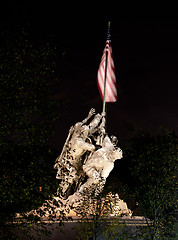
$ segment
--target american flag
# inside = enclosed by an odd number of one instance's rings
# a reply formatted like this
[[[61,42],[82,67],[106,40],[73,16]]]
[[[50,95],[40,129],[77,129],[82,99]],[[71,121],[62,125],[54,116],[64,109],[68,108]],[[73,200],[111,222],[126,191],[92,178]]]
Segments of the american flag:
[[[108,35],[105,48],[103,52],[103,53],[97,75],[97,83],[102,100],[104,100],[104,86],[105,74],[106,56],[106,51],[108,54],[107,61],[106,88],[105,102],[113,102],[117,101],[117,97],[116,80],[114,66],[113,58],[112,54],[112,50],[110,36],[110,32],[108,28]]]

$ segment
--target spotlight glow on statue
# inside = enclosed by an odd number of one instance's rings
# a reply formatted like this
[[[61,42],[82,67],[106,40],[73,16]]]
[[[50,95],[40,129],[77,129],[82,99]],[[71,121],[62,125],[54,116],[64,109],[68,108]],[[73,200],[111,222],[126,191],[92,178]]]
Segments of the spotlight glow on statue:
[[[109,137],[105,130],[105,118],[104,114],[95,114],[95,110],[91,109],[86,119],[81,122],[76,123],[75,125],[70,128],[68,136],[63,148],[61,155],[57,159],[54,168],[57,169],[57,174],[56,178],[60,180],[58,192],[61,197],[68,200],[70,205],[82,199],[82,195],[86,192],[89,192],[90,188],[95,189],[95,195],[99,194],[103,188],[107,178],[114,167],[115,160],[122,158],[122,150],[115,145],[117,141],[116,137]],[[99,189],[97,188],[99,183]],[[91,120],[92,115],[93,119]]]

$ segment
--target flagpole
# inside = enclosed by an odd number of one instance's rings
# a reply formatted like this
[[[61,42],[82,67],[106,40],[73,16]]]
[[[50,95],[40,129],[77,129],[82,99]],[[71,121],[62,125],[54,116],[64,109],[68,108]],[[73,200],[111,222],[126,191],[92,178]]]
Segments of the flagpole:
[[[103,104],[103,109],[102,112],[104,116],[106,113],[106,86],[107,74],[107,70],[108,56],[108,50],[106,50],[106,57],[105,66],[105,70],[104,85],[104,89]],[[110,20],[108,23],[108,33],[110,30]]]

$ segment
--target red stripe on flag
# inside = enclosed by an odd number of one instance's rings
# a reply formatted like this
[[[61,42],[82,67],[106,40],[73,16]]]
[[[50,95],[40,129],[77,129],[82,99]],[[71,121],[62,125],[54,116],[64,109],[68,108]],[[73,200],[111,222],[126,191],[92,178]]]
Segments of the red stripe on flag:
[[[104,49],[97,75],[97,82],[98,88],[102,99],[103,101],[104,95],[104,84],[105,72],[106,54],[106,50],[108,53],[107,65],[107,69],[106,88],[106,96],[105,101],[108,102],[113,102],[117,101],[117,94],[116,81],[114,65],[111,46],[109,46],[109,42],[107,40],[106,44],[105,49]]]

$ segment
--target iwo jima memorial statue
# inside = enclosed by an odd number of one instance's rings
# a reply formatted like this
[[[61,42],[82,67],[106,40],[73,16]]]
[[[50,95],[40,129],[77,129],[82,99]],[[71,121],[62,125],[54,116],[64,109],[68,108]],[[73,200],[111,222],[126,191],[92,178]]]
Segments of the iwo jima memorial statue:
[[[117,98],[116,82],[114,70],[114,65],[112,55],[112,51],[110,39],[110,23],[108,23],[108,35],[105,48],[103,54],[97,76],[97,83],[103,102],[103,110],[101,114],[96,114],[94,109],[90,109],[88,116],[82,121],[77,123],[70,128],[67,138],[60,155],[56,160],[54,167],[57,171],[56,177],[59,181],[58,195],[60,200],[64,201],[69,206],[76,206],[81,203],[82,200],[85,195],[92,192],[96,196],[100,194],[104,187],[107,178],[114,167],[114,163],[117,159],[121,159],[123,156],[122,150],[117,145],[117,138],[114,136],[109,137],[106,132],[105,123],[106,122],[105,117],[106,116],[105,109],[105,102],[115,102]],[[127,204],[120,200],[117,194],[118,201],[120,204],[119,208],[122,212],[130,215],[131,211],[127,208]]]

